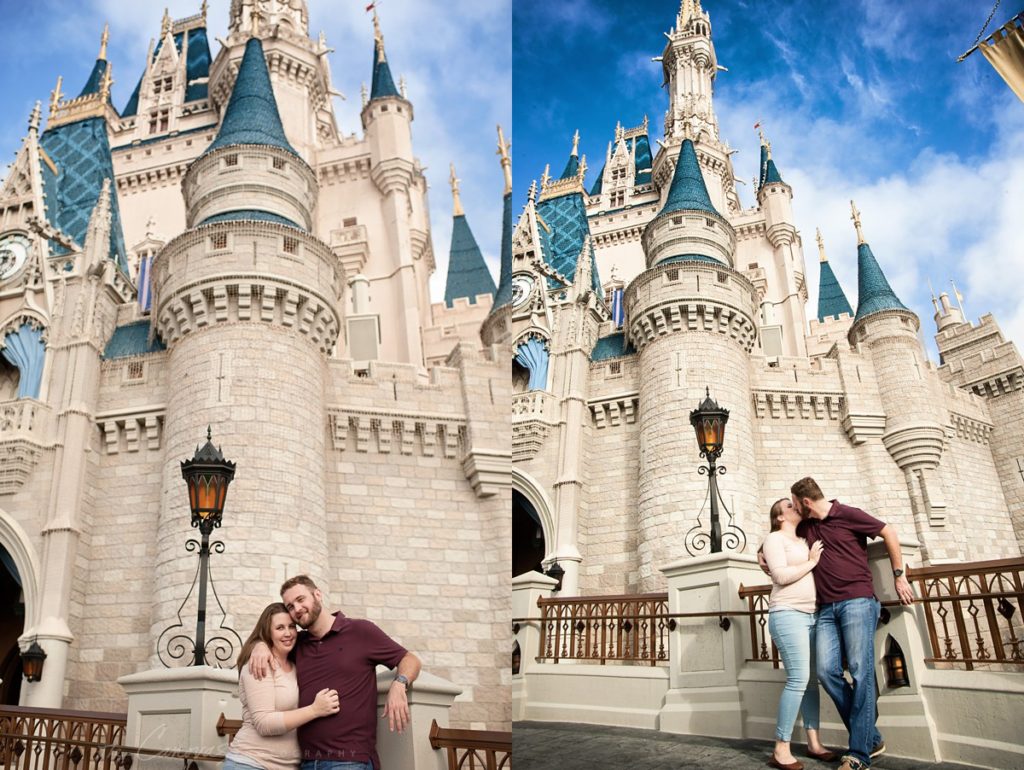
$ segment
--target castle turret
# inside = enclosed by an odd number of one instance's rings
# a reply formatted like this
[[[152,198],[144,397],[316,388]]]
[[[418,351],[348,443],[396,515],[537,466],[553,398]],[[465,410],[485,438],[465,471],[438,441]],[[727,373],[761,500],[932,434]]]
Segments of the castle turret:
[[[510,149],[510,143],[505,141],[502,129],[498,125],[498,148],[504,179],[502,230],[499,273],[499,279],[491,311],[481,328],[480,335],[485,345],[500,344],[510,342],[511,338],[512,274],[512,185]]]
[[[824,323],[827,318],[838,318],[843,315],[853,318],[854,313],[831,267],[826,254],[820,229],[816,233],[819,250],[819,284],[817,314],[817,321]]]
[[[453,219],[452,236],[445,293],[445,303],[451,309],[456,298],[467,298],[471,304],[475,304],[479,296],[488,295],[494,297],[496,291],[494,282],[481,253],[463,210],[459,194],[458,180],[455,175],[455,169],[452,163],[450,180],[453,198]]]
[[[191,578],[188,565],[176,556],[189,528],[179,461],[190,456],[211,425],[214,439],[239,468],[232,490],[230,548],[237,549],[233,559],[249,589],[227,603],[239,626],[245,628],[284,577],[312,565],[321,570],[327,565],[325,522],[325,431],[319,428],[324,409],[327,358],[337,342],[340,327],[339,308],[344,277],[340,261],[310,232],[318,189],[316,175],[285,138],[260,38],[253,36],[248,42],[217,138],[186,172],[183,188],[188,229],[166,245],[153,263],[153,324],[168,348],[168,378],[176,385],[168,391],[162,506],[159,520],[154,635],[166,625]],[[270,380],[259,378],[268,357],[288,364]],[[268,437],[262,415],[275,413],[274,434]],[[270,543],[264,534],[276,521],[280,536]],[[289,526],[279,527],[282,515]]]
[[[577,176],[579,172],[579,155],[578,151],[579,137],[578,129],[573,136],[573,143],[570,155],[568,159],[565,167],[560,177],[563,180],[572,178]]]
[[[852,217],[858,236],[858,304],[856,314],[848,335],[851,346],[872,360],[885,417],[885,427],[881,442],[905,475],[914,511],[918,538],[927,550],[935,535],[932,528],[944,526],[946,507],[941,482],[935,471],[941,461],[945,437],[944,425],[949,419],[942,413],[926,372],[926,362],[918,336],[919,320],[896,296],[864,237],[859,213],[851,200]]]
[[[659,567],[684,553],[684,538],[696,527],[699,508],[707,492],[707,480],[690,471],[700,461],[684,405],[698,406],[709,386],[718,403],[730,410],[728,453],[724,460],[730,471],[720,484],[726,505],[741,520],[750,515],[757,499],[757,475],[753,459],[753,437],[750,392],[750,354],[756,340],[756,292],[748,278],[732,268],[735,249],[735,231],[712,205],[690,138],[684,139],[663,209],[643,233],[648,268],[627,287],[625,295],[628,340],[639,352],[641,377],[639,389],[640,446],[638,516],[640,576],[641,591],[655,590],[665,586]],[[738,545],[726,536],[725,545]]]

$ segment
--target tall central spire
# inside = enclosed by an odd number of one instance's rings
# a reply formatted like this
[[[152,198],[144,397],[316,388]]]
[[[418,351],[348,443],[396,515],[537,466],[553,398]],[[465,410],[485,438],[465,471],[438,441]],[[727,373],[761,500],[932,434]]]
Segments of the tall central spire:
[[[669,89],[670,104],[665,119],[665,140],[686,136],[697,139],[706,133],[711,140],[718,141],[718,123],[712,106],[713,84],[718,68],[716,53],[712,42],[710,17],[702,8],[699,0],[682,0],[675,27],[667,34],[668,42],[661,57],[665,83]]]
[[[395,85],[386,56],[383,36],[378,15],[375,6],[373,12],[374,42],[373,69],[370,100],[386,97],[399,97],[400,93]]]

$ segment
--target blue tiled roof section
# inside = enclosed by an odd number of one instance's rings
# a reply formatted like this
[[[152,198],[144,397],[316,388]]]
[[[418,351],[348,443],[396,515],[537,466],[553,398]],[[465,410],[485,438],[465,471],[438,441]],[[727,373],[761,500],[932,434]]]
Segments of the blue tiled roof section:
[[[683,262],[693,261],[704,262],[709,262],[717,264],[723,264],[721,261],[709,256],[701,254],[684,254],[670,257],[666,259],[659,261],[658,265],[663,264]]]
[[[494,297],[496,290],[494,282],[478,246],[465,215],[458,215],[454,218],[444,301],[449,308],[454,307],[454,300],[461,297],[468,298],[471,304],[475,304],[477,295],[488,294]]]
[[[184,100],[188,102],[204,99],[208,96],[208,83],[198,83],[192,82],[198,79],[208,78],[211,56],[205,28],[199,27],[188,31],[188,37],[186,71],[186,88]]]
[[[766,183],[784,183],[774,161],[770,156],[766,145],[762,144],[760,148],[760,170],[758,188],[758,192]]]
[[[693,143],[690,139],[685,139],[682,144],[666,202],[659,215],[684,211],[703,211],[718,214],[711,201],[698,162]]]
[[[229,102],[224,115],[218,135],[204,153],[204,155],[223,147],[238,145],[266,145],[279,147],[293,154],[298,155],[285,136],[269,75],[261,40],[254,37],[248,41]]]
[[[647,184],[651,182],[652,178],[652,156],[650,144],[648,136],[645,134],[640,136],[635,140],[636,144],[635,167],[635,185]]]
[[[301,226],[290,220],[282,216],[272,213],[255,210],[236,210],[218,214],[208,217],[196,225],[199,226],[229,221],[264,221],[284,225],[298,229],[305,230]]]
[[[858,246],[858,305],[855,320],[859,320],[869,315],[886,310],[899,309],[907,310],[894,293],[883,273],[868,244],[863,243]]]
[[[585,238],[590,233],[582,193],[577,192],[542,201],[537,204],[537,212],[550,231],[540,225],[541,244],[545,262],[571,282],[575,276],[577,261],[582,251]],[[593,287],[596,292],[601,290],[596,268],[596,262],[591,249]]]
[[[121,117],[126,117],[133,116],[137,114],[139,95],[145,71],[140,77],[132,94],[121,113]],[[161,49],[163,40],[162,38],[157,41],[151,60],[155,61]],[[183,35],[179,32],[174,38],[177,51],[180,53],[182,49],[182,41]]]
[[[589,193],[589,195],[594,196],[598,195],[602,192],[603,176],[606,167],[607,166],[603,165],[598,175],[596,180]]]
[[[127,273],[126,254],[107,133],[106,122],[103,118],[94,117],[46,130],[40,138],[40,145],[57,167],[56,176],[43,162],[43,184],[46,197],[46,218],[52,225],[72,238],[80,247],[84,246],[89,220],[98,200],[104,179],[111,179],[111,226],[109,256]],[[51,240],[52,253],[58,255],[68,253],[66,249]]]
[[[512,199],[511,192],[504,194],[503,207],[502,228],[499,275],[499,282],[492,308],[498,308],[510,303],[512,299]]]
[[[154,338],[153,343],[149,342],[150,320],[143,320],[117,327],[114,331],[103,352],[103,358],[109,360],[141,355],[165,350],[167,346],[158,338]]]
[[[385,55],[380,57],[377,42],[375,42],[373,53],[373,63],[371,92],[370,96],[371,100],[383,97],[399,96]]]
[[[565,167],[559,179],[570,179],[578,176],[579,168],[579,158],[573,153],[569,158]]]
[[[818,305],[817,317],[819,321],[824,321],[826,317],[837,317],[844,313],[853,316],[853,311],[828,261],[822,261],[820,265],[820,271]]]
[[[617,332],[610,335],[598,339],[591,352],[590,357],[592,361],[601,361],[624,356],[633,355],[636,351],[631,344],[627,343],[624,333]]]
[[[86,83],[78,97],[100,93],[102,80],[109,65],[105,59],[97,59]]]

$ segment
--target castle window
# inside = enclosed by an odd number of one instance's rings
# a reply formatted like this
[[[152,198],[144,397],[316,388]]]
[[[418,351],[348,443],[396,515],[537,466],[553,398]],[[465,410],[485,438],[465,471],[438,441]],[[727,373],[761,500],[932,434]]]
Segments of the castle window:
[[[728,275],[723,272],[718,272],[717,275],[718,281],[721,283],[726,283],[728,279]]]
[[[343,227],[347,228],[349,227],[353,227],[357,225],[357,218],[353,217],[344,218],[342,223]]]
[[[128,362],[126,374],[126,379],[131,380],[139,380],[144,378],[145,366],[143,361],[134,360]]]
[[[707,228],[714,229],[715,225],[714,220],[710,219],[711,218],[706,218],[705,220]]]
[[[210,246],[211,250],[223,250],[228,248],[228,237],[227,233],[215,233],[210,238]]]
[[[682,217],[673,217],[672,220],[672,224],[675,225],[681,225],[682,223]]]
[[[670,269],[666,271],[666,278],[668,282],[674,282],[679,280],[679,269]]]
[[[287,167],[285,162],[283,158],[274,157],[273,160],[273,169],[282,171]]]
[[[388,104],[387,106],[386,104],[381,106],[381,112],[388,112],[389,110]]]
[[[299,242],[297,238],[290,236],[283,236],[283,250],[285,253],[294,255],[299,253]]]
[[[234,167],[239,165],[239,159],[237,154],[231,154],[224,157],[224,163],[225,167]]]
[[[613,362],[609,364],[609,375],[621,375],[621,362]]]

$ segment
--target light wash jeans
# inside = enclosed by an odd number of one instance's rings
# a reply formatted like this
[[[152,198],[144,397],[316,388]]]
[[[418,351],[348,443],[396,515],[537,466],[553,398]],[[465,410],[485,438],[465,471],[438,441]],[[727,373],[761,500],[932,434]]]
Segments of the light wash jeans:
[[[817,678],[815,674],[815,644],[816,614],[781,608],[769,612],[769,631],[773,641],[778,649],[787,674],[787,679],[780,699],[775,737],[779,741],[790,742],[798,711],[802,714],[804,729],[818,729],[820,703]]]
[[[874,598],[857,598],[821,605],[818,612],[817,641],[818,676],[824,688],[833,701],[850,734],[848,754],[856,758],[866,766],[870,766],[872,748],[882,742],[882,737],[874,725],[877,718],[874,646],[874,637],[881,604]],[[844,677],[842,661],[844,657],[853,683],[852,687]]]
[[[226,757],[222,766],[222,770],[263,770],[261,766],[250,760],[244,760],[235,755],[234,756],[229,753]]]
[[[372,763],[335,760],[304,760],[301,764],[301,770],[374,770]]]

